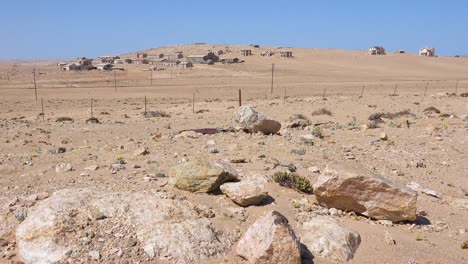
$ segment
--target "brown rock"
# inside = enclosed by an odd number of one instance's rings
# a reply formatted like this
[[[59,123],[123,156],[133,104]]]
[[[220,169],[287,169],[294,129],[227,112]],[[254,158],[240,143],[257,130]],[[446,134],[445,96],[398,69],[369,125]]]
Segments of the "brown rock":
[[[220,161],[206,161],[196,160],[179,164],[173,167],[169,170],[168,175],[170,178],[170,183],[174,185],[176,188],[192,192],[203,192],[207,193],[212,192],[218,189],[220,185],[224,183],[224,182],[237,180],[237,172],[230,165]]]
[[[285,217],[278,212],[274,211],[270,211],[264,216],[257,220],[246,232],[237,245],[237,254],[251,263],[287,263],[292,264],[297,263],[301,263],[301,255],[299,239],[297,237]]]
[[[245,207],[252,205],[256,205],[269,195],[265,190],[264,185],[258,182],[251,180],[244,180],[240,182],[233,182],[225,183],[220,186],[220,190],[234,202],[239,205]]]
[[[314,186],[314,192],[319,203],[323,206],[356,212],[374,219],[383,220],[390,220],[394,222],[416,219],[416,209],[417,193],[401,185],[373,172],[351,162],[337,163],[339,162],[331,162],[325,169]]]

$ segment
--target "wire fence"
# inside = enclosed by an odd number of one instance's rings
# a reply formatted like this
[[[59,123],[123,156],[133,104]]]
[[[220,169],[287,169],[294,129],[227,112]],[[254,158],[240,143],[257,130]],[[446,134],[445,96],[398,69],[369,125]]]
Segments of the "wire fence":
[[[286,97],[331,96],[359,96],[382,95],[414,95],[427,96],[437,93],[454,93],[458,94],[468,92],[468,79],[448,80],[380,80],[359,81],[353,80],[318,81],[309,76],[301,76],[282,74],[275,74],[273,86],[272,78],[266,74],[260,74],[249,76],[179,76],[180,71],[174,72],[167,70],[160,74],[154,74],[147,72],[130,73],[126,72],[115,72],[86,74],[76,73],[66,73],[49,77],[45,75],[34,76],[31,81],[25,81],[24,77],[16,79],[12,76],[0,79],[0,92],[3,98],[12,97],[27,98],[31,97],[36,98],[36,94],[40,97],[54,98],[72,96],[93,97],[137,97],[148,96],[160,98],[191,98],[194,92],[197,98],[215,98],[223,100],[238,100],[238,90],[242,90],[243,99]]]

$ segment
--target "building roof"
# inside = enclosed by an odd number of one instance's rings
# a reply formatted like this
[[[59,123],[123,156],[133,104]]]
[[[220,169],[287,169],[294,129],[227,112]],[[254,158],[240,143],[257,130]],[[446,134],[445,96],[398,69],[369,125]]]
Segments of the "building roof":
[[[202,58],[206,56],[207,55],[191,55],[187,56],[187,58]]]

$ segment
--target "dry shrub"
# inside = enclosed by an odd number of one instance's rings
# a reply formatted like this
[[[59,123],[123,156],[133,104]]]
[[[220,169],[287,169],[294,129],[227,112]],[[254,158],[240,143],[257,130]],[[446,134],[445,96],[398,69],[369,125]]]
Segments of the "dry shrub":
[[[313,189],[311,184],[309,180],[295,173],[280,172],[276,172],[272,177],[274,181],[278,183],[282,186],[290,188],[303,193],[312,193]]]
[[[423,112],[427,114],[433,113],[437,113],[438,114],[442,112],[438,109],[432,106],[430,107],[429,107],[425,109],[424,110]]]
[[[143,116],[146,118],[161,117],[169,117],[171,116],[167,113],[163,111],[148,111],[144,113],[143,112]]]
[[[73,119],[69,117],[60,117],[56,119],[56,122],[73,122]]]
[[[332,112],[329,110],[325,108],[321,108],[312,112],[312,116],[321,115],[325,115],[332,116]]]

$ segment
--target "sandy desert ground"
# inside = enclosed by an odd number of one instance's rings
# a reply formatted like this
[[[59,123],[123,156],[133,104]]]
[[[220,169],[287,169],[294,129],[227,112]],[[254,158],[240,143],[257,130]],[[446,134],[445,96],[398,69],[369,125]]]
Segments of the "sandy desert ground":
[[[337,220],[343,226],[358,233],[361,241],[349,263],[468,263],[468,249],[461,249],[468,238],[468,98],[461,95],[468,92],[468,58],[442,57],[428,58],[410,54],[389,54],[385,56],[370,56],[364,51],[321,50],[292,48],[295,58],[260,57],[260,52],[277,48],[261,47],[242,64],[222,65],[197,65],[192,69],[177,69],[154,72],[152,86],[149,72],[143,71],[144,65],[122,65],[128,70],[117,73],[117,92],[115,92],[113,72],[61,72],[54,61],[35,62],[9,61],[0,63],[0,144],[0,263],[20,263],[28,253],[21,252],[21,246],[36,251],[58,250],[56,245],[75,245],[58,263],[250,263],[236,252],[237,245],[252,224],[269,211],[278,211],[287,218],[292,229],[301,241],[309,235],[303,224],[320,215]],[[318,205],[315,193],[302,193],[275,183],[271,177],[278,171],[294,171],[314,184],[331,162],[356,164],[401,184],[413,186],[417,194],[417,220],[397,222],[381,221],[347,211]],[[173,205],[166,213],[188,225],[190,221],[182,215],[185,210],[198,220],[208,221],[228,238],[216,238],[226,244],[221,252],[196,252],[201,259],[183,259],[180,252],[163,254],[164,248],[152,258],[148,253],[139,224],[158,216],[152,210],[162,210],[157,198]],[[240,181],[255,180],[269,195],[259,204],[242,208],[218,190],[210,193],[193,193],[173,186],[170,175],[171,167],[199,159],[206,160],[223,160],[237,171]],[[238,89],[242,90],[242,105],[247,105],[281,123],[281,130],[276,134],[247,133],[239,129],[234,115],[238,108]],[[221,48],[226,45],[182,45],[149,50],[149,53],[182,51],[186,54]],[[193,234],[182,235],[165,246],[183,252],[193,244],[204,229],[195,225]],[[119,202],[123,208],[134,206],[139,210],[122,209],[122,216],[81,217],[94,207],[119,208]],[[54,192],[73,189],[92,190],[88,197],[100,197],[86,202],[86,195],[76,201],[66,194],[62,205]],[[45,233],[40,224],[58,212],[67,212],[64,222]],[[303,256],[303,263],[340,263],[345,261],[313,253],[313,258]],[[143,116],[145,95],[147,99],[147,111],[162,111],[168,116],[147,118]],[[186,129],[216,128],[225,130],[215,134],[200,134]],[[33,66],[37,71],[38,101],[35,100],[32,79]],[[368,118],[374,113],[386,113],[376,127]],[[271,63],[275,64],[274,92],[270,95]],[[91,97],[93,101],[93,116],[99,120],[99,124],[85,122],[91,115]],[[59,117],[70,117],[73,122],[55,122]],[[324,137],[313,137],[311,131],[320,131]],[[331,114],[312,114],[323,108]],[[233,53],[244,46],[230,46]],[[40,115],[42,98],[44,102],[44,116]],[[20,243],[18,236],[30,242]],[[291,127],[294,122],[299,122],[300,127]],[[428,111],[432,106],[441,112]],[[122,57],[135,57],[133,52]],[[124,159],[125,164],[115,164]],[[24,230],[33,232],[25,235]]]

